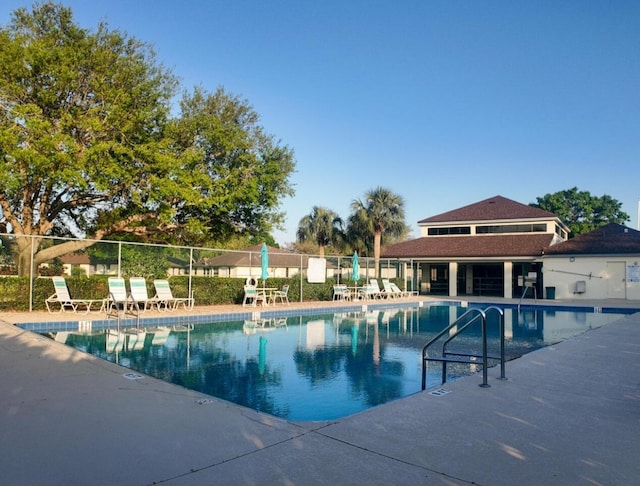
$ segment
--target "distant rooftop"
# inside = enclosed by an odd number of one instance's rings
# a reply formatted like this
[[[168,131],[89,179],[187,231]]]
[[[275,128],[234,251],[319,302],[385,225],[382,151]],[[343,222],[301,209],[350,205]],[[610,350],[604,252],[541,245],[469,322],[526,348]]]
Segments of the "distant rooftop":
[[[640,231],[635,230],[613,222],[587,233],[583,234],[574,238],[550,247],[545,250],[546,254],[554,255],[567,254],[640,254]]]
[[[418,221],[418,224],[423,224],[445,222],[480,221],[489,220],[535,219],[546,218],[558,218],[555,214],[524,204],[497,195],[493,197],[456,209]]]

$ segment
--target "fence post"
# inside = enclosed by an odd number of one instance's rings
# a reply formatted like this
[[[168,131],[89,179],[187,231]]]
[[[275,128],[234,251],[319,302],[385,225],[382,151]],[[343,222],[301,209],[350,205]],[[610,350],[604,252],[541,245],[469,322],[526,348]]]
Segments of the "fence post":
[[[300,302],[303,302],[303,256],[304,255],[300,254],[300,273],[299,271],[300,277]]]
[[[192,289],[192,278],[193,256],[193,248],[190,248],[189,263],[189,270],[188,291],[188,297],[193,298]],[[195,300],[191,300],[192,305],[195,304]]]
[[[33,293],[34,271],[34,235],[30,235],[31,239],[31,243],[30,266],[30,280],[29,303],[29,311],[32,312],[33,310]]]
[[[121,262],[122,254],[121,256],[122,246],[122,242],[119,242],[118,245],[118,277],[121,277]]]

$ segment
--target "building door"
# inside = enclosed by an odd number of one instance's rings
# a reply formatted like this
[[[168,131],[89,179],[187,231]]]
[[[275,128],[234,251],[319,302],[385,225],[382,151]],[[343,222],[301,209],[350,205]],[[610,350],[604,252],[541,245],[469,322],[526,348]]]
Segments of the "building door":
[[[473,264],[473,296],[495,296],[504,297],[504,265],[501,263],[498,264],[493,263],[489,264]]]
[[[607,272],[608,276],[607,283],[607,298],[615,298],[626,299],[626,287],[625,262],[607,262]]]
[[[449,285],[448,264],[431,264],[429,267],[429,294],[438,295],[449,295]]]

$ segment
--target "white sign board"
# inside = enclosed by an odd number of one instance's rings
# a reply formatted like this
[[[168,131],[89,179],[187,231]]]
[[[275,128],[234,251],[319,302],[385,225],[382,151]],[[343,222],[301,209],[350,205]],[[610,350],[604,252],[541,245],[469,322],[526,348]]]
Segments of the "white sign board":
[[[307,282],[312,283],[324,283],[326,280],[326,259],[322,258],[309,258],[308,261]]]

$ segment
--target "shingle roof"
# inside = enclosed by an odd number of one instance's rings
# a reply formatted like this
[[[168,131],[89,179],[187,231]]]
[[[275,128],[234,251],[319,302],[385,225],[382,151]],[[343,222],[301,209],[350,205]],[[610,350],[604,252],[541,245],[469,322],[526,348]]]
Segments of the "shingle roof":
[[[640,254],[640,231],[635,230],[616,223],[611,223],[597,229],[553,246],[545,250],[546,254],[554,255],[567,254]]]
[[[389,258],[430,258],[475,257],[528,257],[539,256],[550,245],[554,235],[545,233],[543,234],[506,235],[443,236],[439,237],[423,237],[387,246],[382,253],[382,257]]]
[[[87,253],[73,253],[69,254],[66,254],[60,257],[60,260],[65,264],[77,265],[86,264],[90,264],[90,259]]]
[[[426,223],[452,222],[494,220],[519,219],[556,218],[555,214],[527,205],[508,199],[498,195],[463,207],[424,219],[418,222],[419,224]]]
[[[216,257],[208,258],[198,262],[196,266],[219,267],[261,267],[261,249],[262,245],[258,244],[241,250],[230,251]],[[269,268],[277,267],[279,268],[290,267],[300,267],[301,263],[301,258],[300,254],[295,254],[279,248],[267,246],[269,257]],[[302,263],[304,267],[308,266],[309,255],[302,255]],[[333,265],[328,260],[327,267],[332,269]],[[248,259],[251,255],[251,260]]]

